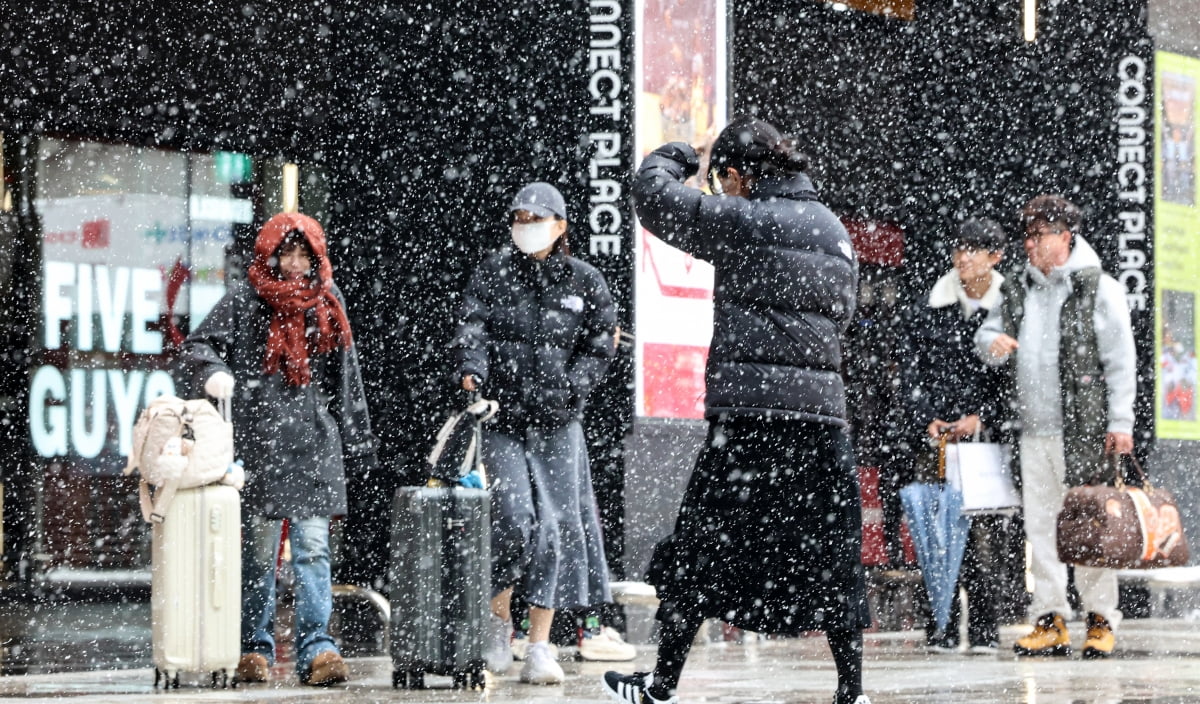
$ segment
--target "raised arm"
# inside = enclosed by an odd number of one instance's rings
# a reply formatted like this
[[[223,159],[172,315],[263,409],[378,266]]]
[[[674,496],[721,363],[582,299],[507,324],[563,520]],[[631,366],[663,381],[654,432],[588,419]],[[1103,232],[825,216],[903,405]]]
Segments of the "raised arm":
[[[642,225],[651,232],[678,248],[701,258],[709,259],[724,233],[736,232],[740,209],[732,206],[733,196],[706,196],[700,190],[683,185],[685,180],[698,172],[699,160],[694,149],[686,143],[673,142],[660,147],[645,158],[635,177],[632,191],[637,214]]]
[[[989,366],[998,367],[1006,363],[1010,356],[1012,350],[1006,351],[1000,345],[994,344],[1005,339],[1012,340],[1005,334],[1002,310],[1002,305],[998,304],[990,310],[987,317],[976,332],[974,339],[974,345],[976,353],[983,362]]]

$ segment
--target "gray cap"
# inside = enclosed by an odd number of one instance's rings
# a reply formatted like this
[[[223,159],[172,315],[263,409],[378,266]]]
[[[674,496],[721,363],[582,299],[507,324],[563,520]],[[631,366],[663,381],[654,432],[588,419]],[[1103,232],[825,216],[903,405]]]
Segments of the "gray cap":
[[[561,219],[566,220],[566,213],[565,202],[562,195],[554,186],[544,182],[534,182],[524,187],[515,197],[509,210],[511,212],[522,210],[528,211],[540,217],[556,216]]]

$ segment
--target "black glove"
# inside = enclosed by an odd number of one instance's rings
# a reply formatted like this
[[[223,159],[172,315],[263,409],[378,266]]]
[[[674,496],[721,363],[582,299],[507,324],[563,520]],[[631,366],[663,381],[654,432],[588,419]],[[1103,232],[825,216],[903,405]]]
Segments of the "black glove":
[[[700,163],[699,156],[692,146],[684,142],[671,142],[656,149],[653,153],[667,158],[680,164],[684,167],[684,180],[698,174]]]

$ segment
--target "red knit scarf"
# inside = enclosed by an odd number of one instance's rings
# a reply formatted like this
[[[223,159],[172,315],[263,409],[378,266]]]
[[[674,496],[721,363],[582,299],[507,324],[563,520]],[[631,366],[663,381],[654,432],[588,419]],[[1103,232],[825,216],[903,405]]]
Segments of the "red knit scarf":
[[[264,299],[273,310],[268,333],[264,370],[268,375],[282,371],[285,380],[289,385],[302,386],[311,383],[310,355],[327,353],[339,348],[350,347],[352,340],[349,322],[342,305],[332,291],[333,280],[323,230],[313,218],[297,213],[282,213],[273,217],[262,227],[256,240],[253,260],[248,271],[248,278],[260,297]],[[312,278],[281,280],[276,265],[270,262],[286,237],[293,231],[302,232],[312,251],[316,276]],[[314,328],[314,334],[306,335],[306,328],[310,320]],[[312,316],[306,322],[306,312],[312,310]]]

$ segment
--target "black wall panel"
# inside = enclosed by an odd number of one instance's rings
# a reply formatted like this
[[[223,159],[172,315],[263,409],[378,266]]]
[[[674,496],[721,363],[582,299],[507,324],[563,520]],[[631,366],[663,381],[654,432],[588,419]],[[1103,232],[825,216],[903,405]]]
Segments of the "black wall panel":
[[[830,4],[795,0],[759,0],[734,4],[731,71],[735,110],[759,113],[799,136],[812,152],[828,203],[840,212],[900,223],[906,233],[906,293],[919,298],[949,266],[949,238],[963,219],[979,214],[997,219],[1011,236],[1006,268],[1024,262],[1016,211],[1038,193],[1060,193],[1074,200],[1087,213],[1083,234],[1098,249],[1110,274],[1120,274],[1118,233],[1125,205],[1117,196],[1117,72],[1122,58],[1135,53],[1146,63],[1146,106],[1152,105],[1152,43],[1146,33],[1145,0],[1112,0],[1090,3],[1040,2],[1038,41],[1029,44],[1022,36],[1020,2],[931,0],[919,2],[912,22],[835,9]],[[1152,425],[1152,305],[1133,312],[1143,373],[1139,391],[1139,428],[1147,445]],[[1135,297],[1142,285],[1140,276],[1125,279]],[[1149,292],[1151,267],[1141,269]]]

